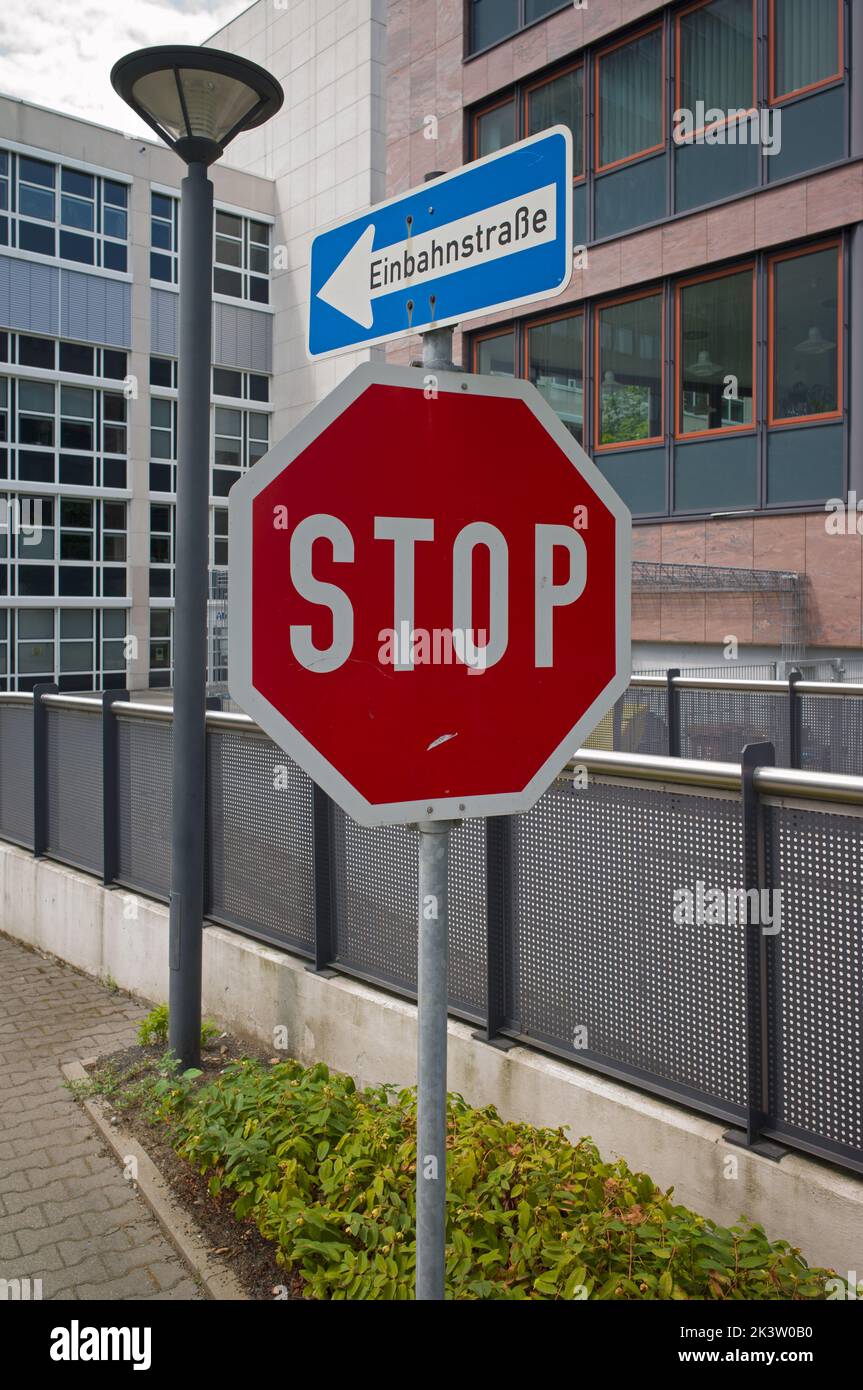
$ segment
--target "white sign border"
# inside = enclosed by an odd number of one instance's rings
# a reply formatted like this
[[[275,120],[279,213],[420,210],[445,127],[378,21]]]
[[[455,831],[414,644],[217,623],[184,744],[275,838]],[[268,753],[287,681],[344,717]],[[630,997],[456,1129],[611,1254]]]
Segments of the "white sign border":
[[[629,685],[631,670],[631,516],[626,506],[534,386],[523,379],[440,372],[437,377],[437,391],[522,400],[615,518],[616,675],[523,788],[503,793],[442,798],[431,804],[427,800],[373,805],[252,685],[252,513],[254,499],[373,384],[426,389],[427,370],[382,363],[364,363],[357,367],[281,441],[232,487],[229,499],[229,689],[231,697],[354,820],[367,827],[423,821],[507,815],[529,810]]]
[[[427,331],[455,325],[526,304],[538,303],[559,296],[569,285],[574,271],[573,222],[573,142],[571,129],[563,125],[556,125],[468,164],[428,184],[420,185],[374,205],[364,214],[354,212],[315,234],[309,252],[308,292],[309,296],[308,319],[305,341],[306,355],[310,361],[318,361],[408,337]],[[566,177],[569,194],[565,199],[566,214],[565,235],[565,275],[558,285],[542,291],[504,300],[447,318],[415,323],[403,329],[318,352],[311,350],[311,320],[313,300],[312,271],[314,244],[317,238],[329,234],[340,227],[361,222],[365,216],[370,223],[377,212],[419,194],[428,193],[476,168],[499,160],[549,137],[555,133],[564,137],[566,149]]]

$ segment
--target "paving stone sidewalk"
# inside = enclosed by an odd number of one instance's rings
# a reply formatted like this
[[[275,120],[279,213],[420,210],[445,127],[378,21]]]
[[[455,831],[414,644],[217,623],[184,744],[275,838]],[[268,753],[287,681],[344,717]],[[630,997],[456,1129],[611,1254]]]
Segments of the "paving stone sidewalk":
[[[201,1293],[148,1210],[106,1151],[88,1118],[64,1087],[60,1064],[114,1050],[134,1042],[134,1025],[145,1011],[123,995],[113,994],[96,982],[0,936],[0,1279],[42,1279],[42,1299],[72,1300],[198,1299]]]

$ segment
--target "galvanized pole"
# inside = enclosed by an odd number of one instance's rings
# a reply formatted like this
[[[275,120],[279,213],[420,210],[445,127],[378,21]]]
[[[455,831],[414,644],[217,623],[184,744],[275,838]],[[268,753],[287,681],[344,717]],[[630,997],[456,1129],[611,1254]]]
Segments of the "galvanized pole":
[[[174,636],[173,763],[173,798],[169,952],[169,1046],[184,1068],[200,1064],[201,1028],[202,927],[204,914],[207,618],[209,530],[209,427],[211,362],[213,186],[203,163],[190,163],[181,187],[181,222],[178,378],[178,422]]]
[[[416,1208],[416,1299],[426,1301],[444,1300],[445,1279],[446,1211],[447,1033],[448,1011],[448,866],[452,821],[420,822],[418,941],[418,1080]]]
[[[448,873],[451,821],[419,822],[418,984],[417,1139],[416,1200],[416,1300],[443,1301],[445,1293],[448,970]],[[456,370],[452,357],[453,328],[426,331],[422,336],[422,367],[428,374]]]

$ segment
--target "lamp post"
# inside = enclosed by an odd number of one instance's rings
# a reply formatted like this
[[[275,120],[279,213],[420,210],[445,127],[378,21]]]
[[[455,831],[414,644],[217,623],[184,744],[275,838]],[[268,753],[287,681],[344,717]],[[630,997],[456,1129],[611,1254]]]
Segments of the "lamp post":
[[[209,526],[209,428],[212,343],[213,186],[207,172],[235,136],[268,120],[283,104],[281,86],[261,67],[237,56],[204,47],[160,46],[130,53],[115,64],[110,77],[115,90],[188,166],[181,188],[178,378],[178,425],[174,639],[173,800],[169,949],[169,1046],[185,1069],[200,1062],[202,930],[204,906],[206,746],[205,724]]]

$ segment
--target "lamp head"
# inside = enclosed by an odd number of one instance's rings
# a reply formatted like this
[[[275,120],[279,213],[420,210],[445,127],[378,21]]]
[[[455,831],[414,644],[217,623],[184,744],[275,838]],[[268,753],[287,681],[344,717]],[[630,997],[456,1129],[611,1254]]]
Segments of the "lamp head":
[[[217,160],[234,137],[243,131],[261,125],[279,110],[285,98],[280,84],[260,66],[242,57],[206,47],[167,45],[138,50],[119,59],[111,71],[112,87],[185,163],[198,162],[208,166]]]

